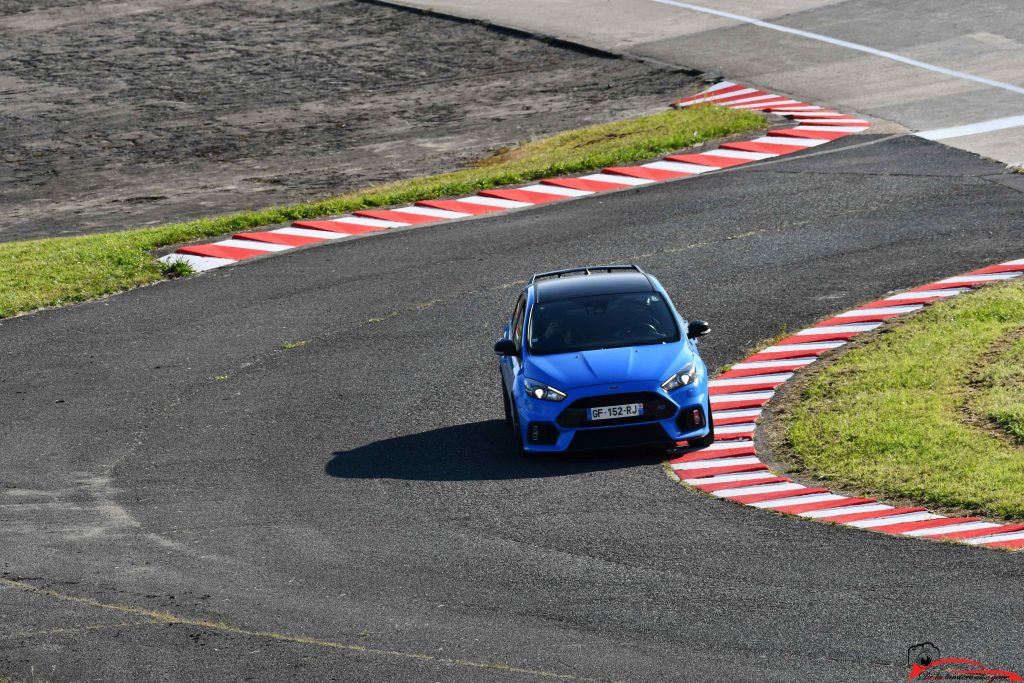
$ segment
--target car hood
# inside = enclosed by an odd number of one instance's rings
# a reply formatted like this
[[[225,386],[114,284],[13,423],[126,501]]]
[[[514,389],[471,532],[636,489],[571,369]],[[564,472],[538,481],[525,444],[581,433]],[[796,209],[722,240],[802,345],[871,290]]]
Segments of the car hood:
[[[694,356],[684,341],[673,343],[583,351],[560,354],[527,357],[523,368],[525,376],[564,391],[571,389],[608,383],[664,380],[693,360]]]

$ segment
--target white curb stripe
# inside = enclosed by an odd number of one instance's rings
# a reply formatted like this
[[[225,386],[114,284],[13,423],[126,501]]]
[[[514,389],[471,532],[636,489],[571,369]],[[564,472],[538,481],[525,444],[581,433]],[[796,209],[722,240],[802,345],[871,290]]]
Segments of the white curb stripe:
[[[903,314],[919,310],[924,307],[921,303],[920,304],[908,305],[879,308],[856,309],[842,313],[836,316],[837,318],[850,317],[855,317],[867,315],[896,314]]]
[[[990,528],[996,528],[1004,526],[996,523],[980,522],[973,522],[952,524],[938,527],[926,528],[903,532],[903,535],[917,537],[939,535],[964,531],[972,531]]]
[[[794,344],[786,344],[770,346],[759,353],[792,352],[828,350],[834,349],[846,344],[848,342],[836,340],[824,341]]]
[[[734,424],[718,426],[715,427],[716,434],[733,434],[750,432],[756,429],[756,425],[753,423],[743,423],[739,424]]]
[[[778,381],[783,382],[789,380],[793,375],[792,371],[787,373],[769,374],[714,380],[708,382],[709,387],[730,386],[752,385]]]
[[[408,223],[399,222],[379,219],[354,216],[346,216],[342,218],[330,219],[333,222],[363,225],[370,227],[390,228],[397,227],[403,227],[409,225]]]
[[[656,182],[650,179],[602,173],[589,174],[591,175],[582,176],[582,179],[614,184],[625,186],[634,186],[650,184]]]
[[[759,92],[753,88],[744,88],[742,89],[725,93],[718,93],[704,96],[694,100],[688,101],[683,103],[683,106],[688,106],[715,101],[725,98],[734,97],[745,94]]]
[[[876,504],[867,503],[819,510],[806,511],[797,514],[801,517],[826,519],[830,517],[837,517],[849,514],[872,512],[880,512],[886,510],[894,509],[893,506],[882,504]]]
[[[233,259],[229,259],[199,256],[190,254],[173,253],[158,258],[165,263],[171,264],[177,261],[182,261],[188,263],[194,271],[200,272],[217,268],[239,262]]]
[[[828,143],[828,140],[816,138],[802,138],[775,136],[765,136],[753,140],[753,142],[793,146],[800,146],[811,147]]]
[[[526,207],[535,205],[532,203],[475,195],[473,196],[464,197],[457,200],[462,202],[509,209]]]
[[[710,398],[712,405],[719,403],[727,403],[748,400],[770,399],[776,392],[770,391],[757,391],[737,393],[712,395]]]
[[[819,494],[812,494],[752,503],[747,504],[753,507],[770,509],[773,508],[799,504],[825,502],[843,499],[847,497],[830,493],[823,493]]]
[[[642,167],[683,173],[696,174],[717,170],[716,167],[695,164],[682,162],[666,161],[658,161],[641,165]]]
[[[714,415],[722,419],[725,419],[738,417],[755,418],[759,417],[762,412],[762,408],[750,408],[748,409],[726,409],[715,411]]]
[[[888,517],[883,517],[847,522],[844,524],[857,528],[870,528],[908,522],[924,521],[934,519],[938,519],[943,516],[927,512],[910,513],[900,514]]]
[[[710,484],[727,483],[747,481],[754,481],[774,478],[777,476],[772,473],[764,470],[759,472],[752,472],[715,475],[704,477],[686,479],[682,480],[693,485],[702,484]]]
[[[768,104],[772,107],[790,104],[799,104],[798,100],[787,99],[783,98],[778,98],[777,101],[771,102],[764,102],[741,105],[732,108],[741,109],[755,109],[760,108]],[[725,106],[731,106],[731,103],[725,103]]]
[[[816,361],[816,357],[798,358],[747,362],[734,364],[731,369],[736,370],[781,367],[786,367],[794,365],[798,365],[802,366],[810,364]]]
[[[887,297],[883,300],[890,301],[896,301],[908,299],[919,298],[925,296],[935,296],[946,297],[955,296],[972,290],[968,288],[958,288],[956,289],[949,289],[933,290],[913,292],[904,292]]]
[[[969,282],[986,281],[995,281],[1012,279],[1021,276],[1021,273],[1014,273],[996,273],[972,275],[957,276],[938,281],[936,284],[953,284]]]
[[[578,197],[596,194],[592,191],[569,188],[553,185],[545,185],[537,184],[520,188],[521,190],[569,197]]]
[[[869,323],[857,323],[838,325],[829,325],[805,329],[798,332],[793,336],[805,336],[821,334],[843,333],[850,332],[863,332],[875,329],[883,323],[877,322]]]
[[[252,240],[240,239],[233,238],[213,243],[216,245],[248,249],[253,249],[268,252],[289,250],[295,248],[287,245],[274,244]]]
[[[396,212],[427,216],[448,219],[462,218],[471,216],[473,214],[419,206],[411,206],[403,207],[392,209]]]
[[[730,158],[745,159],[753,161],[776,157],[776,154],[753,152],[725,149],[716,149],[702,153],[705,155],[710,156]]]
[[[711,443],[711,445],[701,448],[693,448],[692,451],[699,451],[701,452],[719,450],[729,450],[742,447],[754,446],[751,440],[738,439]]]
[[[1004,541],[1024,539],[1024,531],[1015,532],[1000,534],[995,534],[988,536],[965,539],[964,542],[972,545]]]
[[[783,483],[752,485],[728,489],[722,489],[711,492],[711,496],[722,498],[756,494],[798,490],[809,488],[793,482],[785,482]]]
[[[843,132],[851,133],[863,131],[865,127],[857,126],[826,126],[804,125],[799,125],[793,130],[810,131]]]
[[[672,469],[677,470],[696,470],[723,466],[760,464],[761,462],[756,456],[740,456],[738,457],[713,459],[678,463],[671,465]]]
[[[342,233],[302,228],[287,227],[274,230],[271,232],[282,234],[309,237],[325,240],[340,239],[350,235]]]

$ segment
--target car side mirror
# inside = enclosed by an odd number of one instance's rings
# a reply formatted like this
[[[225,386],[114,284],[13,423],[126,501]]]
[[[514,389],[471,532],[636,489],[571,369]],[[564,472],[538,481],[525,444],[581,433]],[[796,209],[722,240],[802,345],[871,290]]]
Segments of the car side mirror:
[[[687,337],[692,339],[703,336],[709,333],[711,328],[708,322],[701,320],[693,320],[688,323]]]
[[[518,350],[514,341],[507,338],[502,338],[495,343],[494,348],[495,353],[500,356],[514,356],[518,354]]]

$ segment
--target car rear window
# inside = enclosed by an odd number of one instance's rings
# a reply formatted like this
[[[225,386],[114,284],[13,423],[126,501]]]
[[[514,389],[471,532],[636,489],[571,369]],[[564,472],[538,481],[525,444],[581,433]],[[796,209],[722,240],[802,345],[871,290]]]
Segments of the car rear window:
[[[667,301],[659,293],[643,292],[599,295],[536,303],[531,312],[529,326],[529,349],[535,356],[596,349],[654,344],[680,341],[680,332]]]

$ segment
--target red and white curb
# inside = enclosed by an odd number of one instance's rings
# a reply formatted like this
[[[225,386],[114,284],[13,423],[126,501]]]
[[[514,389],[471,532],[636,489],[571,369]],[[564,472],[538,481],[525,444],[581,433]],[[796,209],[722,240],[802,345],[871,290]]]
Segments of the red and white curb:
[[[307,245],[413,225],[435,223],[544,204],[652,183],[676,180],[804,150],[867,129],[869,122],[816,106],[728,82],[720,82],[702,93],[674,102],[673,107],[682,108],[708,103],[734,108],[771,112],[795,120],[799,125],[793,128],[772,130],[762,137],[749,141],[725,143],[717,149],[695,154],[671,154],[659,160],[635,166],[607,167],[600,172],[578,177],[549,178],[524,187],[484,190],[474,195],[455,199],[421,200],[412,205],[387,209],[370,209],[335,218],[296,221],[291,226],[267,231],[242,232],[222,241],[181,247],[159,259],[166,263],[185,261],[196,271],[210,270],[255,257],[290,250]]]
[[[920,310],[928,303],[961,294],[971,288],[1024,275],[1024,258],[983,268],[912,289],[864,305],[821,322],[744,359],[709,383],[717,441],[705,449],[690,448],[667,463],[682,482],[716,497],[759,508],[897,535],[956,541],[972,545],[1013,549],[1024,548],[1024,524],[1007,524],[985,521],[978,517],[950,517],[934,513],[922,507],[894,507],[871,499],[841,495],[824,488],[808,487],[772,472],[757,456],[753,438],[762,408],[794,373],[816,361],[821,354],[841,346],[860,333],[877,328],[887,319]]]

